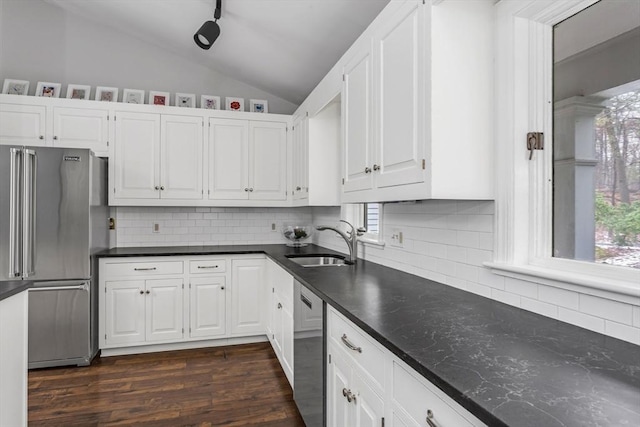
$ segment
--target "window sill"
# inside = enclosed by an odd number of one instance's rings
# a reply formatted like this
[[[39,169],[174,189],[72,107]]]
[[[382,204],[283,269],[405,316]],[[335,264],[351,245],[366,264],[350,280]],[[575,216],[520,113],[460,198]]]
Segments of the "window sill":
[[[542,284],[558,288],[584,293],[617,301],[640,305],[640,282],[573,272],[547,266],[528,264],[509,264],[488,262],[483,265],[498,275]]]
[[[376,239],[371,238],[361,237],[362,238],[358,238],[358,242],[360,242],[364,244],[374,246],[383,247],[385,246],[385,242],[384,241],[380,241]]]

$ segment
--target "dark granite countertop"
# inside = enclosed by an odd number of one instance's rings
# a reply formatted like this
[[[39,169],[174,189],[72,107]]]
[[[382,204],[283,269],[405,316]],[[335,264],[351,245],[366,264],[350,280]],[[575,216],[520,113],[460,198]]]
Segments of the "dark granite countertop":
[[[27,290],[31,286],[32,282],[30,281],[25,281],[18,280],[14,281],[0,281],[0,301],[1,301],[23,291]]]
[[[336,253],[317,246],[295,249],[280,245],[234,246],[127,248],[112,249],[98,255],[105,257],[264,253],[396,355],[489,426],[640,426],[640,347],[609,337],[397,270],[361,260],[355,266],[326,268],[303,268],[284,257],[291,253]]]

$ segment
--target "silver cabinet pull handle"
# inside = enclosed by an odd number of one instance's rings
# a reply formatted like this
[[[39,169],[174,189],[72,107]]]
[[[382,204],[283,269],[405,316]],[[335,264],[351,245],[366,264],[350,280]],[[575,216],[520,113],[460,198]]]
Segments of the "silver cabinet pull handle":
[[[429,426],[430,427],[438,427],[438,426],[433,420],[434,415],[432,411],[432,410],[429,409],[427,412],[427,416],[426,421]]]
[[[160,190],[165,190],[165,188],[166,187],[162,186],[161,185]]]
[[[40,140],[43,140],[44,138],[43,134],[42,136],[41,134],[39,137]]]
[[[143,292],[145,291],[141,290],[138,292],[142,295],[145,293]]]
[[[362,353],[362,348],[356,346],[349,341],[346,334],[342,334],[344,335],[341,337],[342,342],[350,349],[357,352]]]
[[[365,174],[371,173],[372,171],[372,169],[368,167],[365,167],[365,171],[364,169]]]
[[[277,307],[278,309],[282,309],[282,304],[280,303],[278,303]]]
[[[374,163],[373,170],[373,171],[377,171],[380,170],[380,166],[375,164]]]
[[[135,271],[153,271],[157,269],[156,267],[151,267],[147,268],[134,268]]]
[[[201,269],[214,269],[219,267],[218,265],[214,265],[212,266],[199,266],[196,268]]]
[[[158,186],[153,187],[156,189],[154,190],[158,190],[161,188]]]
[[[145,292],[146,294],[150,294],[150,290],[146,290]]]
[[[296,188],[296,191],[300,191],[301,189],[300,185],[299,187],[298,185]]]
[[[58,138],[59,137],[55,136],[54,135],[53,140],[58,140]]]
[[[345,388],[343,388],[342,391],[343,396],[344,396],[350,404],[352,402],[356,403],[356,396],[349,390]]]
[[[247,188],[245,188],[244,191],[247,192],[250,190]]]
[[[253,188],[249,188],[249,192],[253,192],[255,190]]]

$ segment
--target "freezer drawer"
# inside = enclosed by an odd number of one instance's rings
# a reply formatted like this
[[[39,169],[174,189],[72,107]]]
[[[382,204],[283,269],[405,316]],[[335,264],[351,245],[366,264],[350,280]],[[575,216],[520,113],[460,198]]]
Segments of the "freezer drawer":
[[[29,358],[29,368],[33,368],[66,365],[89,365],[93,356],[90,335],[91,324],[90,307],[90,281],[65,281],[39,284],[29,290],[29,346],[28,350]]]

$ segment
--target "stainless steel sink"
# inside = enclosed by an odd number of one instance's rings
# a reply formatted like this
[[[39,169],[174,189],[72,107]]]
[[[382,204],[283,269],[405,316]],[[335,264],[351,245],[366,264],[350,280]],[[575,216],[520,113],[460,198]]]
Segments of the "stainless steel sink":
[[[290,255],[286,257],[296,263],[304,267],[313,267],[336,266],[347,266],[351,264],[343,258],[339,256],[325,255]]]

